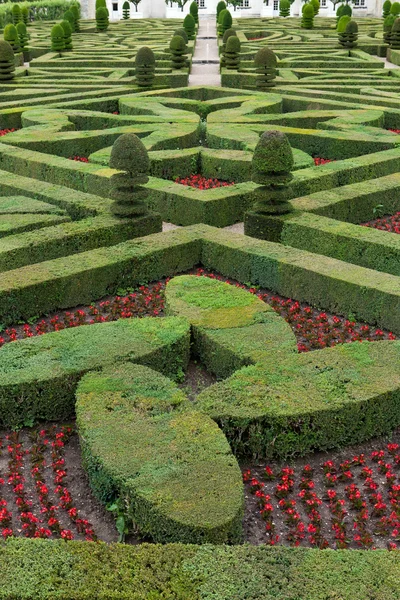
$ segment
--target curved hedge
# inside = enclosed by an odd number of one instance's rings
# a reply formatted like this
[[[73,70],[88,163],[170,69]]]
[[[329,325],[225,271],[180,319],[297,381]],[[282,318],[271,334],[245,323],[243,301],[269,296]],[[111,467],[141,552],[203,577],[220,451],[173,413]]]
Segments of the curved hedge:
[[[241,472],[224,435],[215,423],[204,415],[193,410],[186,396],[167,378],[146,367],[128,364],[123,364],[85,375],[78,386],[76,410],[84,460],[94,492],[104,503],[119,496],[127,508],[127,517],[137,525],[141,533],[150,535],[157,542],[175,541],[197,543],[211,542],[216,543],[240,541],[242,533],[243,491]]]

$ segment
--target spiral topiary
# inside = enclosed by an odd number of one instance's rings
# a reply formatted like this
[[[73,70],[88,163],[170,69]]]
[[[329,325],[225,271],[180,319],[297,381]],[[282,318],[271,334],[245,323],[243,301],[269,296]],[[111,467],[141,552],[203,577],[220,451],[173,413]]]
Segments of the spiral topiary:
[[[174,32],[174,36],[178,35],[184,39],[186,45],[188,42],[188,36],[185,29],[183,28],[179,28]]]
[[[15,70],[15,57],[14,52],[11,45],[5,40],[0,40],[0,82],[9,81],[14,78]]]
[[[11,46],[13,50],[14,54],[20,52],[20,45],[18,33],[15,25],[11,24],[7,24],[4,29],[4,40],[8,42]]]
[[[63,20],[69,21],[71,29],[71,33],[74,33],[75,31],[75,18],[73,13],[71,10],[67,10],[64,14]]]
[[[358,27],[357,23],[353,20],[349,20],[345,26],[344,32],[339,32],[339,42],[343,47],[351,49],[357,46],[358,34]],[[346,17],[345,16],[340,18],[342,19]]]
[[[220,0],[217,5],[216,10],[216,15],[217,25],[219,21],[219,16],[222,10],[223,10],[227,8],[227,4],[222,0]]]
[[[111,197],[114,201],[111,207],[112,213],[119,217],[131,217],[140,216],[148,213],[148,209],[145,200],[148,194],[147,190],[142,187],[148,180],[148,175],[150,163],[147,151],[140,139],[134,133],[128,133],[120,136],[114,143],[111,152],[110,163],[110,167],[124,172],[112,175],[110,182]]]
[[[123,20],[128,20],[130,17],[130,4],[127,0],[123,3],[122,10]]]
[[[224,66],[228,69],[239,69],[240,63],[240,54],[241,46],[239,38],[235,35],[229,37],[227,41],[225,46],[224,57]]]
[[[139,49],[136,55],[135,60],[135,73],[136,81],[137,85],[141,87],[150,88],[153,84],[155,76],[155,57],[153,51],[148,47],[144,46]]]
[[[235,29],[231,28],[228,28],[224,33],[222,41],[223,42],[221,46],[220,47],[220,61],[221,67],[225,67],[225,55],[224,55],[226,48],[226,43],[229,37],[237,35]]]
[[[273,215],[286,213],[291,211],[291,207],[288,201],[291,193],[291,189],[288,185],[294,176],[291,173],[294,162],[292,149],[288,140],[285,134],[279,131],[265,131],[261,136],[255,149],[252,161],[252,181],[263,186],[256,190],[255,195],[256,202],[254,208],[256,212]]]
[[[107,8],[103,7],[99,7],[96,11],[96,25],[97,31],[105,31],[108,29],[109,23],[109,13]]]
[[[59,52],[61,55],[62,49],[63,51],[65,47],[64,36],[64,30],[61,25],[57,24],[52,27],[51,33],[51,50],[54,52]]]
[[[390,47],[394,49],[400,49],[400,18],[396,18],[393,24],[391,33],[390,38]]]
[[[276,85],[275,81],[277,73],[277,59],[273,51],[266,47],[262,47],[256,54],[254,60],[255,69],[257,74],[256,81],[256,87],[260,90],[265,90]]]
[[[383,11],[383,15],[382,13],[383,18],[385,18],[390,15],[391,4],[392,6],[391,0],[385,0],[382,7]]]
[[[188,40],[193,40],[195,36],[195,32],[196,24],[194,18],[191,14],[187,14],[183,22],[183,27],[185,30],[187,34],[188,38]]]
[[[80,32],[80,9],[78,5],[76,4],[72,4],[69,9],[72,14],[74,18],[74,28],[73,28],[76,33]]]
[[[196,24],[197,24],[199,20],[198,13],[198,6],[196,2],[194,1],[193,1],[190,6],[189,10],[194,19]]]
[[[318,15],[320,7],[320,3],[319,0],[310,0],[310,4],[312,5],[314,12],[314,16]]]
[[[225,9],[220,12],[218,26],[218,35],[222,38],[226,30],[231,28],[232,26],[232,16],[229,10]]]
[[[25,25],[28,25],[29,21],[29,10],[27,6],[23,6],[21,10],[21,13],[22,19]]]
[[[279,5],[279,16],[283,17],[287,17],[290,16],[290,4],[289,0],[280,0]]]
[[[14,25],[15,25],[23,20],[22,19],[21,9],[19,5],[20,4],[13,4],[12,9],[12,21]]]
[[[400,4],[399,2],[395,2],[391,5],[390,12],[390,13],[396,17],[398,17],[400,14]]]
[[[62,20],[60,24],[63,29],[64,33],[64,49],[68,51],[72,50],[73,49],[72,42],[72,29],[69,21],[65,20]]]
[[[20,48],[23,50],[26,48],[29,37],[27,31],[26,24],[22,21],[21,21],[16,25],[17,33],[18,35]]]
[[[185,67],[187,63],[187,58],[186,54],[187,50],[186,44],[183,38],[179,35],[175,35],[172,39],[169,46],[171,57],[172,69],[181,69]]]
[[[313,6],[308,3],[304,5],[302,15],[301,26],[302,28],[311,29],[313,28],[314,12]]]
[[[386,44],[390,44],[391,40],[391,35],[392,29],[395,19],[394,15],[390,14],[384,19],[383,28],[383,37]]]

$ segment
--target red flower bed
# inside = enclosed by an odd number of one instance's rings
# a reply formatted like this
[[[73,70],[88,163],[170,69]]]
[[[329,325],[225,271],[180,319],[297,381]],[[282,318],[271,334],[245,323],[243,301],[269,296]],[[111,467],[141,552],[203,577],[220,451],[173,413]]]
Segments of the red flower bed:
[[[396,134],[400,134],[400,129],[388,129],[388,131],[389,131]]]
[[[391,216],[387,216],[375,219],[365,223],[360,224],[363,226],[374,228],[385,231],[392,232],[398,234],[400,233],[400,212],[398,212]]]
[[[315,157],[313,158],[315,166],[318,166],[326,164],[332,162],[336,162],[331,159],[326,159],[318,157]]]
[[[195,174],[185,178],[176,178],[175,183],[199,189],[201,190],[217,188],[231,186],[235,184],[232,182],[227,182],[212,178],[206,178],[199,174]]]
[[[31,430],[29,442],[23,440],[18,432],[13,432],[0,441],[0,453],[7,453],[8,458],[5,472],[0,472],[0,531],[3,538],[21,534],[26,537],[43,538],[60,537],[68,541],[77,537],[91,542],[97,539],[92,526],[88,520],[81,517],[68,488],[67,474],[68,470],[65,457],[65,447],[72,433],[72,428],[54,425],[40,430]]]
[[[399,483],[400,445],[392,442],[383,450],[352,456],[340,462],[318,458],[312,465],[308,464],[291,467],[266,466],[262,471],[244,470],[243,477],[246,488],[253,497],[251,501],[251,511],[256,514],[258,523],[265,522],[265,543],[272,545],[279,543],[294,546],[308,546],[320,548],[358,548],[367,549],[385,545],[390,550],[397,549],[397,544],[400,540],[400,487]]]
[[[17,129],[12,128],[10,129],[4,129],[0,130],[0,137],[3,136],[4,136],[10,133],[17,131]]]
[[[70,157],[68,158],[71,160],[78,162],[88,163],[89,161],[90,160],[86,157],[82,157],[77,155],[76,156]]]

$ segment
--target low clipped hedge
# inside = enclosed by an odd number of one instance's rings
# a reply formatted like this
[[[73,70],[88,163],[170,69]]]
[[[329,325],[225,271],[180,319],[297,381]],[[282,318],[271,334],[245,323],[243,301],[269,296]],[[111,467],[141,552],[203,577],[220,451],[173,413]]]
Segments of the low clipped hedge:
[[[78,385],[76,411],[84,462],[94,492],[101,501],[106,502],[118,497],[122,499],[128,521],[133,521],[142,533],[149,535],[157,542],[223,543],[240,541],[242,536],[243,488],[241,472],[224,435],[215,423],[203,414],[194,411],[184,393],[170,380],[146,367],[129,364],[123,364],[85,375]]]
[[[400,581],[400,563],[396,552],[377,551],[318,550],[246,545],[230,547],[205,545],[199,546],[177,544],[132,546],[121,544],[112,544],[20,539],[9,539],[6,544],[0,543],[0,561],[3,569],[0,584],[0,600],[53,600],[58,597],[67,600],[149,600],[163,598],[170,600],[295,600],[321,600],[327,598],[337,598],[343,600],[363,600],[367,598],[397,600]]]
[[[172,377],[187,364],[189,353],[189,331],[187,323],[184,319],[173,318],[169,319],[129,319],[80,327],[75,329],[68,329],[18,341],[4,346],[0,350],[0,423],[5,426],[14,427],[30,421],[41,420],[61,420],[71,417],[74,413],[75,399],[74,395],[77,384],[83,374],[114,361],[126,360],[151,366],[167,375]]]

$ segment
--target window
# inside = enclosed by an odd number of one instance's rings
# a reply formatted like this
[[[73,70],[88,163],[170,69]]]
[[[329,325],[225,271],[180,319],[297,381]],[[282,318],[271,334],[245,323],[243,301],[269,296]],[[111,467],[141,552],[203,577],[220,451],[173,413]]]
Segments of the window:
[[[112,3],[112,10],[114,11],[118,11],[118,3]]]
[[[274,0],[273,3],[273,10],[275,11],[279,10],[279,0]]]
[[[206,8],[205,4],[205,0],[196,0],[197,3],[200,9],[205,8]]]
[[[327,0],[321,0],[321,8],[326,8],[327,6]]]
[[[354,0],[354,6],[355,8],[360,7],[365,7],[366,5],[366,1],[364,0]]]

